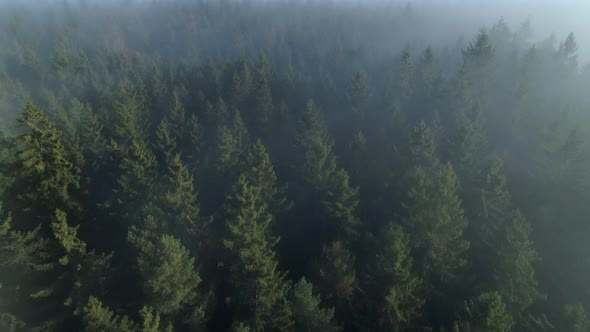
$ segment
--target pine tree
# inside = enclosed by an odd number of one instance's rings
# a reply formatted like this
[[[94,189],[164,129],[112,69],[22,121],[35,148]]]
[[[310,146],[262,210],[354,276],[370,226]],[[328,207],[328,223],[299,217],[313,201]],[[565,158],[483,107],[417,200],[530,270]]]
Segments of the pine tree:
[[[451,165],[442,163],[438,160],[432,136],[428,127],[423,122],[410,132],[409,138],[410,146],[410,159],[412,164],[405,176],[408,190],[403,201],[404,215],[403,222],[405,227],[412,236],[411,240],[415,256],[424,276],[437,276],[444,280],[452,278],[456,270],[465,264],[464,253],[469,248],[469,243],[463,239],[463,233],[468,223],[464,216],[459,195],[459,184]]]
[[[140,320],[139,324],[131,320],[126,316],[121,316],[117,315],[110,309],[103,305],[101,301],[94,297],[90,297],[88,302],[84,308],[83,318],[85,331],[94,332],[173,332],[173,325],[169,322],[164,329],[161,325],[160,315],[151,308],[145,306],[139,311]]]
[[[324,124],[318,109],[312,101],[308,101],[306,110],[303,114],[300,121],[298,137],[299,143],[304,148],[304,164],[303,171],[305,180],[317,190],[323,190],[327,185],[327,183],[336,170],[336,162],[335,157],[332,151],[332,143],[329,138]]]
[[[291,293],[291,301],[293,306],[294,316],[294,331],[309,332],[334,332],[341,331],[341,327],[334,322],[334,308],[329,308],[325,309],[321,308],[321,300],[319,295],[313,295],[313,285],[303,278],[295,284]]]
[[[230,265],[230,277],[235,296],[236,321],[246,322],[251,329],[257,331],[268,329],[288,329],[292,324],[289,312],[285,310],[287,293],[289,286],[285,279],[285,275],[277,269],[278,264],[274,248],[279,239],[272,235],[270,229],[272,221],[272,216],[268,211],[268,202],[264,201],[261,187],[249,183],[246,175],[242,174],[234,187],[232,194],[228,196],[227,217],[227,236],[223,243],[231,258]]]
[[[19,164],[17,189],[19,198],[27,200],[33,206],[39,206],[48,210],[58,207],[64,208],[73,208],[76,204],[71,196],[70,191],[79,187],[79,172],[67,158],[67,154],[61,140],[62,132],[56,129],[54,124],[43,114],[41,110],[31,103],[27,103],[23,113],[17,120],[18,126],[29,130],[24,134],[20,136],[19,140],[23,147],[18,156],[18,164]]]
[[[238,64],[239,67],[233,76],[232,89],[232,94],[236,99],[236,103],[240,103],[243,99],[249,95],[252,89],[253,83],[253,74],[252,69],[248,63],[242,60]]]
[[[354,188],[350,186],[348,173],[341,169],[332,176],[321,203],[325,209],[325,214],[331,226],[330,233],[334,237],[343,241],[349,245],[358,238],[359,232],[360,220],[358,216],[358,206],[360,201],[358,195],[358,188]]]
[[[232,132],[227,126],[223,126],[218,131],[218,139],[215,163],[216,167],[218,173],[222,174],[237,170],[240,160],[240,152],[237,139]]]
[[[466,317],[464,321],[455,323],[454,331],[460,332],[479,331],[502,332],[508,332],[512,330],[514,322],[500,295],[496,292],[483,293],[466,303],[465,314]]]
[[[108,277],[108,270],[110,263],[111,255],[99,255],[92,251],[88,251],[86,243],[79,239],[77,233],[80,225],[70,226],[67,220],[67,216],[64,211],[56,210],[54,220],[51,224],[53,235],[59,245],[59,252],[64,255],[57,259],[61,266],[55,270],[64,270],[60,278],[72,284],[66,286],[70,288],[63,303],[67,306],[72,306],[76,315],[80,313],[84,305],[86,300],[91,292],[99,292],[102,285]],[[41,296],[49,295],[59,288],[52,284],[51,288],[44,289],[36,293]]]
[[[245,174],[247,181],[251,184],[260,188],[263,202],[268,202],[270,211],[274,214],[287,211],[292,204],[288,202],[285,196],[285,188],[281,188],[277,186],[277,177],[268,152],[259,138],[249,149],[244,165]]]
[[[173,131],[173,129],[167,118],[164,118],[159,124],[156,130],[156,141],[155,148],[159,153],[164,164],[170,163],[172,160],[176,151],[178,142],[177,143],[176,135]]]
[[[187,162],[192,175],[196,174],[197,168],[201,160],[202,156],[200,155],[203,148],[203,144],[204,132],[203,128],[200,123],[197,115],[193,113],[188,120],[187,129],[186,129],[181,152],[187,158]]]
[[[216,167],[219,174],[227,174],[236,176],[239,171],[240,165],[249,146],[249,136],[248,131],[241,117],[240,113],[236,110],[231,127],[223,126],[218,130],[218,144],[216,154]]]
[[[135,325],[129,318],[125,316],[121,317],[114,314],[113,311],[103,305],[101,301],[94,297],[90,297],[83,311],[83,317],[85,330],[91,332],[131,332],[136,330]]]
[[[16,164],[16,139],[0,131],[0,197],[4,197],[4,193],[12,184],[15,180],[11,171],[11,167]]]
[[[117,195],[117,204],[124,205],[138,204],[140,206],[151,198],[148,194],[155,181],[157,172],[157,162],[155,157],[152,152],[148,149],[135,142],[132,142],[130,148],[127,150],[118,151],[122,156],[119,167],[120,174],[117,179],[118,187],[115,191]]]
[[[399,70],[399,74],[396,86],[397,93],[395,95],[397,96],[399,105],[404,108],[408,106],[411,99],[415,92],[416,86],[416,67],[413,60],[409,50],[407,47],[403,52],[401,58],[401,62]]]
[[[242,118],[241,114],[238,110],[234,110],[234,115],[232,120],[231,129],[232,133],[236,139],[237,145],[239,150],[243,154],[246,152],[250,145],[250,136],[248,132],[248,129]]]
[[[562,329],[563,331],[580,332],[586,331],[590,330],[590,319],[587,312],[585,308],[582,304],[577,304],[575,305],[566,305],[563,310],[563,314],[565,319],[565,323]]]
[[[520,212],[513,207],[507,185],[507,180],[503,173],[502,161],[496,158],[489,161],[479,173],[478,180],[474,185],[479,189],[479,193],[472,192],[478,200],[468,205],[467,212],[472,220],[477,221],[470,225],[469,233],[473,247],[471,249],[472,273],[480,287],[497,290],[504,299],[513,314],[519,314],[540,297],[537,287],[534,266],[538,261],[538,256],[531,240],[531,226]]]
[[[138,144],[145,147],[147,141],[149,128],[148,121],[149,117],[146,108],[145,94],[143,90],[126,79],[120,83],[119,89],[120,93],[113,103],[113,113],[112,119],[111,135],[118,144],[126,148],[132,144]]]
[[[412,272],[412,259],[410,251],[410,242],[400,225],[390,224],[384,227],[377,237],[374,247],[373,259],[369,262],[367,270],[362,279],[366,293],[366,300],[369,304],[368,311],[372,329],[381,330],[401,330],[410,327],[412,321],[420,316],[420,309],[424,301],[418,297],[422,281]]]
[[[349,102],[352,108],[355,113],[363,113],[365,105],[369,96],[366,80],[367,80],[365,73],[360,71],[355,73],[351,81],[348,86],[346,94]]]
[[[339,308],[343,309],[349,306],[356,286],[355,258],[342,242],[337,241],[328,245],[324,245],[320,259],[315,263],[314,272],[314,279],[320,290],[320,292],[329,303]]]
[[[108,145],[103,133],[104,126],[97,116],[90,107],[84,107],[80,116],[80,141],[85,158],[89,164],[87,168],[91,171],[97,171],[102,164],[106,162],[106,154]]]
[[[19,290],[23,288],[23,285],[27,277],[36,270],[38,261],[35,258],[36,253],[45,252],[47,245],[47,241],[38,236],[39,231],[39,227],[29,232],[20,232],[13,229],[11,214],[5,214],[0,203],[0,286],[0,326],[9,331],[13,328],[15,329],[24,327],[25,323],[17,318],[26,314],[19,311],[23,309],[18,303],[20,295]]]
[[[203,322],[205,310],[205,306],[198,292],[198,288],[202,280],[195,269],[195,261],[186,248],[181,244],[179,240],[169,235],[158,236],[153,242],[139,247],[140,252],[137,261],[147,303],[162,314],[173,316],[181,314],[187,314],[193,328],[200,326]]]
[[[164,195],[164,201],[166,205],[165,210],[170,221],[171,225],[171,231],[187,245],[199,247],[197,243],[204,240],[206,228],[211,221],[210,218],[200,216],[200,208],[197,201],[198,193],[194,188],[194,180],[185,164],[183,163],[179,154],[177,154],[168,168],[166,177],[167,181],[166,185],[167,191]]]

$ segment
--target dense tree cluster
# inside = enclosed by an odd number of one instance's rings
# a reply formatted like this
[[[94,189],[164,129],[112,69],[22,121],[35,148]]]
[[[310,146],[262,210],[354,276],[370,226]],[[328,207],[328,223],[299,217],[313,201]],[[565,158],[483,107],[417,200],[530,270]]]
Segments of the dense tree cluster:
[[[454,331],[590,331],[589,245],[590,183],[588,68],[578,64],[576,39],[572,33],[559,43],[554,38],[532,42],[529,22],[514,30],[503,20],[474,34],[471,42],[445,41],[447,45],[423,45],[411,31],[423,31],[428,14],[384,3],[367,6],[318,2],[157,1],[126,6],[69,1],[36,9],[8,5],[0,11],[0,234],[0,330],[5,331]],[[385,44],[373,34],[384,29],[395,30]]]

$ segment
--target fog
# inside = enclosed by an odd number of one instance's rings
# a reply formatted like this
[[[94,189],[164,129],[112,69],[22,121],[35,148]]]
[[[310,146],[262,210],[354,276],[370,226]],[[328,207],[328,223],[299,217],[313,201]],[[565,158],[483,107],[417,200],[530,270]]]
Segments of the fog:
[[[0,0],[0,331],[99,331],[114,332],[231,331],[570,332],[590,332],[590,223],[590,19],[590,1],[499,0]]]

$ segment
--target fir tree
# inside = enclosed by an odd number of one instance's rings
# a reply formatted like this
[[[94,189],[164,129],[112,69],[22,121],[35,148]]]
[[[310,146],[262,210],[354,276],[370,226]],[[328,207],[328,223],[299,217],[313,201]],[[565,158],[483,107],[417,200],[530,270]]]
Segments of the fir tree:
[[[29,130],[18,138],[23,147],[18,155],[19,170],[18,175],[19,179],[18,186],[18,197],[46,209],[52,209],[56,207],[67,208],[73,208],[76,204],[71,196],[71,191],[79,187],[79,172],[68,158],[61,140],[62,133],[56,129],[54,124],[43,114],[41,110],[31,103],[27,103],[23,113],[17,120],[18,126]]]
[[[230,265],[230,279],[235,291],[236,321],[246,322],[251,329],[257,331],[267,329],[288,329],[292,324],[290,314],[285,310],[287,293],[289,286],[285,279],[285,275],[277,269],[278,264],[274,248],[278,240],[270,231],[272,216],[268,210],[268,202],[264,201],[261,187],[249,183],[246,175],[242,173],[228,199],[227,216],[227,237],[223,242],[231,258]]]
[[[398,331],[410,327],[413,321],[420,316],[420,308],[424,302],[419,296],[420,289],[422,281],[412,272],[412,260],[410,242],[400,225],[387,224],[379,234],[374,245],[372,259],[368,264],[367,272],[363,274],[362,280],[364,285],[366,300],[369,304],[368,310],[370,325],[373,329]]]
[[[513,319],[502,300],[502,298],[497,292],[483,293],[467,302],[465,310],[466,320],[467,321],[456,323],[454,330],[458,332],[469,331],[507,332],[512,330],[514,323]]]
[[[423,122],[410,132],[410,158],[412,165],[406,175],[408,190],[403,202],[405,227],[412,236],[412,244],[424,277],[435,275],[445,280],[452,278],[456,270],[465,264],[464,253],[469,248],[469,243],[463,239],[463,233],[468,223],[464,216],[459,195],[459,186],[458,181],[451,165],[442,163],[438,160],[432,137],[429,129]]]
[[[321,300],[319,295],[313,295],[313,285],[303,278],[295,284],[291,293],[291,301],[293,306],[294,316],[294,331],[317,332],[336,332],[342,329],[334,321],[334,308],[329,308],[325,309],[321,308]]]

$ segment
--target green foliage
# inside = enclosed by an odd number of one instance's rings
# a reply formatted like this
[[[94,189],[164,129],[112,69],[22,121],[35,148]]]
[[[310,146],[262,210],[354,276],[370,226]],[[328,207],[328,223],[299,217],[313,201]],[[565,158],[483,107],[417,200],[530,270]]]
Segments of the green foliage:
[[[420,316],[420,309],[424,302],[419,296],[422,281],[412,272],[412,261],[410,241],[400,225],[389,224],[380,231],[375,242],[373,259],[369,262],[367,270],[362,277],[363,286],[366,291],[366,301],[371,304],[368,309],[372,328],[398,331],[411,326],[411,322]]]
[[[323,296],[329,303],[338,306],[351,302],[356,285],[355,259],[343,243],[337,241],[323,247],[322,254],[314,268],[314,278]]]
[[[481,30],[470,42],[452,35],[469,33],[458,19],[451,27],[444,6],[392,6],[375,3],[352,6],[319,2],[202,1],[127,1],[124,10],[97,1],[46,5],[42,15],[21,4],[0,5],[0,30],[0,197],[6,211],[0,213],[0,330],[15,331],[340,331],[589,331],[587,307],[590,302],[588,227],[590,180],[588,93],[590,66],[583,67],[581,39],[572,33],[563,39],[532,37],[528,20],[517,30],[501,19],[488,30]]]
[[[364,111],[362,109],[369,96],[366,80],[367,80],[365,72],[356,72],[353,77],[347,89],[347,98],[353,109],[353,111],[359,113]]]
[[[483,293],[466,303],[466,321],[456,323],[455,328],[456,331],[479,331],[502,332],[508,332],[512,330],[514,322],[500,295],[496,292]]]
[[[164,195],[164,201],[166,205],[168,216],[172,223],[171,230],[180,238],[191,244],[191,245],[203,239],[205,230],[211,220],[208,218],[200,216],[200,208],[197,201],[198,194],[194,188],[194,179],[189,173],[188,169],[182,161],[180,155],[176,154],[168,168],[167,179],[167,191]]]
[[[285,196],[285,188],[277,187],[277,177],[268,152],[261,140],[257,140],[250,148],[247,155],[244,163],[245,175],[248,182],[253,185],[260,188],[262,197],[262,201],[267,202],[272,213],[284,212],[290,208],[292,203],[288,202]]]
[[[566,305],[563,310],[566,320],[567,324],[563,328],[564,331],[581,332],[590,330],[590,319],[587,312],[585,308],[582,304],[577,304],[575,305]]]
[[[318,109],[313,102],[310,100],[305,111],[302,116],[300,121],[298,137],[299,143],[304,149],[305,156],[303,170],[303,174],[306,181],[316,188],[320,190],[324,188],[332,175],[336,170],[336,159],[332,151],[332,143],[327,134],[326,129]]]
[[[284,309],[289,284],[285,281],[285,274],[277,269],[278,263],[273,248],[279,240],[270,231],[272,217],[268,209],[268,202],[263,200],[262,187],[249,183],[246,174],[242,174],[233,189],[232,194],[228,196],[227,211],[227,236],[223,243],[231,258],[230,273],[231,283],[236,290],[235,304],[238,321],[247,321],[250,328],[254,330],[275,329],[287,329],[292,323],[288,313],[286,316],[277,314]]]
[[[26,324],[23,322],[19,320],[14,316],[9,314],[3,313],[1,314],[0,315],[0,327],[3,331],[10,332],[16,332],[21,330],[25,328]]]
[[[97,116],[89,107],[84,107],[80,115],[80,143],[86,160],[90,162],[90,169],[96,171],[101,164],[105,162],[108,145],[103,133],[104,126]]]
[[[238,143],[236,138],[231,131],[227,126],[222,126],[218,132],[218,140],[216,160],[216,167],[219,173],[225,173],[230,170],[234,169],[238,166],[240,159],[240,155],[241,151],[239,149]]]
[[[21,180],[19,184],[22,198],[43,205],[48,208],[55,207],[71,207],[75,205],[71,197],[70,191],[79,187],[79,176],[71,161],[68,160],[66,152],[61,140],[62,132],[56,129],[54,123],[45,116],[40,109],[31,103],[27,103],[22,114],[17,120],[18,126],[24,128],[27,132],[18,137],[22,147],[18,154],[19,171],[18,175]]]
[[[130,332],[136,330],[134,323],[130,321],[128,317],[125,316],[121,317],[114,314],[113,311],[103,305],[101,301],[94,297],[90,297],[83,311],[83,318],[85,330],[91,332]]]
[[[342,329],[333,321],[334,309],[332,308],[325,309],[321,308],[321,300],[319,295],[313,295],[313,285],[303,278],[293,286],[291,296],[291,300],[294,310],[294,319],[295,323],[294,328],[295,331],[316,332],[336,332]]]
[[[156,131],[156,138],[157,136],[156,144],[156,148],[163,156],[163,160],[167,162],[171,160],[173,157],[174,152],[177,146],[176,134],[172,132],[171,126],[168,120],[165,117],[159,124]]]
[[[195,300],[197,296],[196,290],[200,283],[201,279],[195,270],[195,263],[188,250],[181,245],[180,241],[169,235],[163,235],[154,243],[152,248],[144,248],[138,258],[138,266],[143,282],[143,286],[148,303],[160,312],[164,314],[171,314],[178,313],[184,306],[192,304]]]
[[[118,151],[122,156],[119,167],[120,174],[117,179],[118,187],[115,191],[119,196],[117,204],[127,204],[134,201],[141,200],[146,200],[147,196],[155,181],[157,172],[157,162],[155,157],[151,151],[135,142],[133,142],[128,150],[124,150]]]
[[[360,221],[358,215],[358,206],[360,201],[358,195],[358,188],[353,188],[349,183],[349,177],[347,172],[341,169],[331,177],[329,185],[326,189],[325,195],[321,202],[325,209],[326,216],[330,219],[333,224],[332,231],[336,237],[350,243],[358,238],[358,229],[360,225]]]
[[[119,94],[113,103],[112,128],[112,135],[117,142],[127,148],[130,144],[135,144],[144,146],[146,142],[148,133],[147,114],[145,107],[145,93],[140,87],[128,80],[124,80],[119,85]]]
[[[451,279],[455,274],[457,269],[465,265],[464,253],[470,245],[463,237],[463,233],[468,223],[464,216],[459,195],[459,184],[451,164],[441,164],[436,155],[433,140],[428,127],[422,122],[418,127],[414,128],[410,134],[410,149],[412,164],[406,175],[408,190],[403,203],[405,217],[403,221],[406,228],[411,236],[411,242],[418,259],[419,265],[424,276],[436,275],[445,280]]]
[[[90,297],[88,302],[84,308],[83,319],[85,331],[94,332],[172,332],[173,330],[171,323],[168,323],[165,328],[161,327],[160,315],[151,308],[145,306],[139,311],[140,320],[139,324],[132,321],[126,316],[118,316],[110,309],[103,305],[101,301],[94,297]]]

